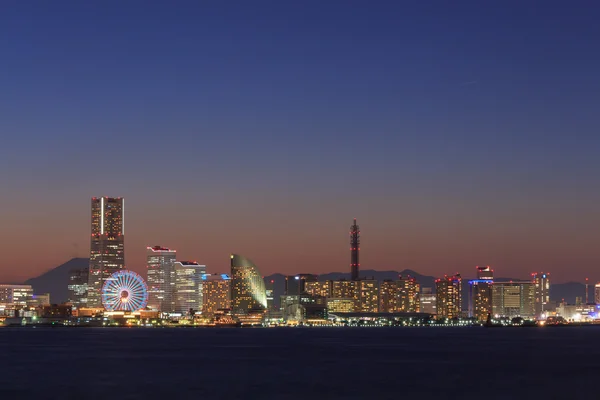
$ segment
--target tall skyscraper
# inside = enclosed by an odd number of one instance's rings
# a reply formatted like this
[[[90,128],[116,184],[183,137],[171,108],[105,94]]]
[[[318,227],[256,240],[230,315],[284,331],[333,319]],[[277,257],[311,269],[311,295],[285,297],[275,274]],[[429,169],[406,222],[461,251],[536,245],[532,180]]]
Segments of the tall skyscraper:
[[[595,289],[594,296],[595,302],[596,304],[600,304],[600,282],[595,284]]]
[[[178,261],[174,263],[175,279],[175,289],[174,293],[175,301],[175,312],[180,313],[184,315],[188,313],[192,310],[196,312],[201,312],[203,304],[203,277],[206,273],[206,266],[190,261]]]
[[[174,264],[176,260],[176,250],[169,249],[161,246],[155,246],[153,247],[147,247],[146,253],[147,257],[147,271],[148,299],[148,307],[161,312],[173,312],[175,308],[175,291],[176,280]]]
[[[399,288],[397,282],[390,279],[388,279],[381,282],[380,287],[380,293],[379,300],[380,298],[379,312],[386,313],[393,313],[398,312],[398,308]]]
[[[356,218],[354,218],[354,222],[350,229],[350,239],[351,261],[351,280],[359,280],[359,270],[360,266],[359,262],[360,240],[360,232],[359,227],[356,222]]]
[[[252,311],[266,310],[267,306],[265,283],[255,264],[251,260],[239,255],[231,254],[231,296],[232,310],[234,314],[246,314]]]
[[[538,319],[543,314],[545,313],[546,307],[550,301],[550,273],[538,272],[540,273],[532,273],[533,281],[535,285],[535,314]]]
[[[462,286],[462,279],[459,273],[453,276],[446,276],[435,281],[436,285],[436,310],[438,316],[446,318],[458,318],[461,316]]]
[[[495,317],[509,317],[507,318],[518,317],[531,318],[535,317],[535,302],[536,294],[535,283],[530,281],[512,281],[510,282],[496,282],[493,284],[492,295],[493,313]]]
[[[203,276],[204,283],[202,312],[205,314],[211,315],[217,312],[217,311],[231,308],[230,294],[231,290],[230,287],[231,279],[229,275],[225,274],[213,274],[209,275],[207,274]]]
[[[333,281],[327,280],[329,281],[310,281],[305,283],[305,289],[307,294],[316,297],[323,297],[328,298],[332,297],[332,287]]]
[[[436,303],[436,295],[432,293],[432,288],[428,287],[423,287],[420,296],[420,312],[436,315],[437,314]]]
[[[88,290],[88,306],[96,308],[102,307],[101,292],[104,282],[112,273],[125,268],[124,245],[124,198],[118,198],[102,197],[98,198],[94,197],[91,202],[91,239]]]
[[[376,280],[366,279],[357,281],[358,285],[359,304],[358,311],[366,313],[374,313],[378,312],[379,308],[379,282]]]
[[[397,312],[420,312],[420,304],[419,297],[420,287],[415,278],[410,276],[404,277],[401,276],[397,282],[398,288],[398,293]]]
[[[469,281],[469,316],[475,318],[480,321],[487,321],[488,314],[492,314],[492,296],[493,272],[488,265],[487,267],[476,267],[477,273],[477,279]]]
[[[285,295],[298,295],[306,293],[306,286],[307,282],[317,282],[317,275],[311,274],[298,274],[291,276],[286,276],[285,281]]]
[[[88,268],[79,269],[71,270],[69,274],[69,285],[68,283],[69,297],[68,301],[76,308],[83,308],[87,307],[88,299],[88,292],[89,270]]]

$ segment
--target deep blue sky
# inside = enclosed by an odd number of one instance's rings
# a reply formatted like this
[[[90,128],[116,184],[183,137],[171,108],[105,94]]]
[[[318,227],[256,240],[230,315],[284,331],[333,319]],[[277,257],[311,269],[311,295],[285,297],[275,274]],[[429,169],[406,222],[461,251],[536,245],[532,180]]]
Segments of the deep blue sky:
[[[476,264],[492,264],[499,274],[526,277],[532,270],[549,270],[561,279],[600,279],[598,188],[600,137],[600,6],[595,2],[538,2],[354,1],[154,2],[17,1],[0,4],[0,189],[0,239],[17,250],[0,263],[0,280],[25,278],[76,255],[85,256],[89,250],[89,198],[96,195],[123,196],[127,199],[127,255],[129,268],[144,271],[144,246],[158,244],[177,248],[185,258],[196,258],[215,270],[224,270],[230,250],[249,256],[267,273],[322,272],[348,269],[347,227],[356,216],[363,227],[363,268],[411,268],[428,275],[458,272],[469,275]]]

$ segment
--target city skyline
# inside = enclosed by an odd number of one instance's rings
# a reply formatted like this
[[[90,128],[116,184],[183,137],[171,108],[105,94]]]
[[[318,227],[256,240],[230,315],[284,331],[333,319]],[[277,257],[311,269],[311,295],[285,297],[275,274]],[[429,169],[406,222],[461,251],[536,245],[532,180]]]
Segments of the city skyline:
[[[600,280],[598,240],[600,189],[595,183],[600,164],[597,117],[599,13],[596,8],[548,2],[543,7],[519,2],[486,7],[480,4],[350,4],[338,1],[276,4],[264,8],[242,2],[236,6],[188,4],[176,8],[158,3],[103,5],[60,1],[50,5],[13,4],[2,10],[0,32],[11,40],[0,44],[3,57],[0,131],[8,133],[0,152],[0,219],[0,237],[11,250],[0,263],[0,281],[22,282],[74,257],[89,255],[89,197],[102,195],[128,198],[126,268],[143,273],[146,247],[160,244],[176,249],[182,259],[197,260],[212,270],[227,270],[227,255],[234,251],[254,259],[264,275],[348,271],[348,221],[357,217],[363,232],[360,259],[361,269],[411,269],[432,276],[471,271],[474,265],[490,265],[507,277],[526,278],[533,271],[551,271],[554,282]]]

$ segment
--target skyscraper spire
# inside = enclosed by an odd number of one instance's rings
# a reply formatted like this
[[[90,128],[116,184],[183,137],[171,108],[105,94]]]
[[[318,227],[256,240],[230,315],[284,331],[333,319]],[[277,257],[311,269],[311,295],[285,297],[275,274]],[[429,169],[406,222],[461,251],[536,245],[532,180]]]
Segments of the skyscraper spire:
[[[354,222],[350,229],[350,235],[351,265],[351,280],[359,280],[359,266],[360,268],[359,259],[359,255],[360,247],[359,249],[360,241],[360,234],[359,227],[356,222],[356,218],[354,218]]]

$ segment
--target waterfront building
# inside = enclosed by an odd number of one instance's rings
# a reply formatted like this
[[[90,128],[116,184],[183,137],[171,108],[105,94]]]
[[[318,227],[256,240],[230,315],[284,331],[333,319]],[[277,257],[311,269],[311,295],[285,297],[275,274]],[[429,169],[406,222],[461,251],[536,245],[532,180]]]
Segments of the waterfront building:
[[[174,290],[175,304],[174,311],[183,315],[192,312],[201,312],[203,304],[203,277],[206,273],[206,266],[192,261],[176,261],[174,264],[175,278],[175,292]]]
[[[436,306],[436,295],[432,293],[432,288],[428,287],[423,287],[420,296],[420,309],[421,313],[424,313],[433,315],[437,315]]]
[[[27,307],[32,308],[36,308],[42,306],[50,305],[51,304],[50,299],[50,295],[49,293],[45,293],[43,294],[34,294],[27,300],[26,301]]]
[[[176,250],[171,249],[160,246],[155,246],[146,248],[147,266],[148,308],[162,312],[174,312],[176,307],[176,299],[175,295],[176,287],[176,276],[175,272]]]
[[[386,313],[394,313],[398,311],[398,307],[399,289],[397,282],[389,279],[388,279],[381,282],[380,287],[379,308],[379,312]]]
[[[351,261],[350,265],[351,269],[351,280],[355,281],[359,279],[359,275],[360,265],[359,261],[360,243],[360,229],[356,222],[356,218],[354,218],[353,224],[350,228],[350,241]]]
[[[89,268],[84,268],[80,269],[74,269],[69,272],[69,278],[68,289],[69,293],[68,302],[71,303],[74,308],[83,308],[87,307],[88,290],[89,272]]]
[[[203,297],[202,312],[205,314],[215,314],[219,310],[231,309],[231,304],[230,295],[231,289],[230,285],[231,281],[231,277],[226,274],[210,274],[212,275],[205,274],[203,277]]]
[[[469,317],[473,317],[480,321],[486,321],[488,316],[493,313],[492,306],[492,296],[493,276],[493,272],[488,265],[487,267],[476,267],[477,273],[477,279],[469,281]]]
[[[355,308],[355,302],[353,299],[345,298],[327,298],[327,308],[329,313],[345,313],[354,312]]]
[[[267,310],[272,311],[274,310],[274,286],[275,282],[272,278],[271,280],[265,280],[265,286],[267,301]]]
[[[495,317],[506,317],[511,318],[515,317],[530,318],[534,318],[536,314],[535,310],[536,298],[536,293],[535,282],[527,281],[511,281],[509,282],[497,282],[493,283],[492,296],[493,313]]]
[[[356,311],[360,309],[360,293],[358,281],[339,280],[335,281],[332,281],[332,290],[331,297],[338,299],[346,299],[354,301],[354,306],[353,311]]]
[[[594,291],[595,304],[600,304],[600,282],[595,284],[595,293]]]
[[[547,306],[550,301],[550,273],[540,272],[538,273],[532,273],[533,281],[535,285],[535,314],[536,318],[539,318],[548,311]]]
[[[328,298],[332,297],[332,289],[333,281],[329,280],[325,281],[312,281],[306,282],[305,286],[305,290],[308,295]]]
[[[317,275],[311,274],[299,274],[291,276],[285,276],[285,295],[298,295],[306,293],[306,286],[307,282],[317,282]]]
[[[260,274],[258,269],[252,261],[242,256],[235,254],[231,254],[231,301],[234,314],[245,314],[253,310],[261,311],[267,309],[266,291],[264,281]]]
[[[397,282],[398,290],[398,300],[396,312],[407,312],[416,313],[420,312],[420,302],[419,295],[420,287],[415,278],[410,276],[404,277],[401,276]]]
[[[436,285],[436,307],[437,315],[440,317],[452,319],[453,318],[460,318],[462,309],[461,305],[462,297],[462,279],[459,273],[452,276],[446,276],[435,281]]]
[[[358,281],[359,297],[359,305],[358,310],[359,312],[374,313],[378,312],[379,306],[379,284],[377,280],[362,279]]]
[[[102,307],[101,292],[105,280],[115,272],[125,268],[124,239],[124,198],[118,198],[102,197],[98,198],[94,197],[91,201],[91,235],[87,307]]]
[[[0,284],[0,315],[6,315],[13,316],[15,310],[28,306],[28,302],[31,301],[33,294],[33,289],[31,285]]]

